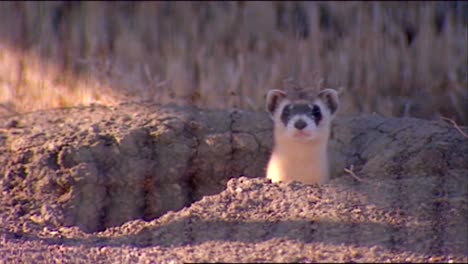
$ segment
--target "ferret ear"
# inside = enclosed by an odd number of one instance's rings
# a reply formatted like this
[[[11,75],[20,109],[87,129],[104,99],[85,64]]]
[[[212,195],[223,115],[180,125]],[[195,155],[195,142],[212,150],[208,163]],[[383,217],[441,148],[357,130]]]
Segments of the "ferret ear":
[[[336,90],[330,89],[325,89],[321,91],[320,91],[317,96],[328,108],[332,116],[337,111],[339,103],[338,94]]]
[[[266,98],[266,109],[272,116],[274,113],[274,112],[278,106],[280,101],[284,98],[286,97],[286,93],[283,91],[277,89],[273,89],[268,92]]]

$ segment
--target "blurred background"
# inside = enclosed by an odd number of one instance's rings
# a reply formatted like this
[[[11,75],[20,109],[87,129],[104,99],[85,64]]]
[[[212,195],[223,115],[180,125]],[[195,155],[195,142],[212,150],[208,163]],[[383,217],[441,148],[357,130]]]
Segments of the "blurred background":
[[[414,2],[328,2],[224,2],[74,2],[68,1],[46,2],[15,2],[0,2],[0,115],[96,103],[110,105],[125,101],[148,101],[222,109],[231,107],[264,112],[264,95],[270,89],[282,87],[285,79],[292,78],[304,84],[338,89],[342,91],[340,115],[375,112],[385,116],[407,116],[431,119],[445,117],[453,119],[459,124],[468,125],[468,1]]]

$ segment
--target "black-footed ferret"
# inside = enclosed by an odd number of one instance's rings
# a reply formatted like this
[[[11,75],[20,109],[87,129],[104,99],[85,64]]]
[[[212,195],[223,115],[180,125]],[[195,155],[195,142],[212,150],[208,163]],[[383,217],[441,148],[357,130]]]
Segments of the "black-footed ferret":
[[[298,181],[308,184],[321,184],[326,183],[329,179],[329,172],[327,152],[327,145],[329,138],[331,122],[333,119],[339,104],[338,95],[336,91],[332,89],[325,89],[315,94],[311,92],[303,90],[298,90],[284,91],[283,90],[271,90],[267,93],[266,104],[267,111],[270,113],[274,123],[274,145],[267,169],[267,176],[272,182],[276,182],[280,181],[285,182]]]

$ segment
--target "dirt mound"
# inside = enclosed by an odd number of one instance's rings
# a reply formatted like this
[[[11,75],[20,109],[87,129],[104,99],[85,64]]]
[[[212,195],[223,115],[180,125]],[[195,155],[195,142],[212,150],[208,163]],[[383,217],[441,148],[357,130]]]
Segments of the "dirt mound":
[[[206,195],[222,191],[228,179],[243,174],[258,176],[263,174],[263,167],[266,162],[271,140],[266,138],[270,124],[261,114],[251,114],[245,117],[240,112],[202,111],[195,109],[173,107],[167,108],[156,106],[147,108],[136,105],[123,105],[119,108],[111,109],[98,107],[34,113],[5,120],[1,135],[3,143],[0,151],[3,153],[0,165],[3,178],[1,184],[3,191],[16,198],[9,201],[24,209],[17,210],[33,215],[38,221],[49,222],[56,225],[77,226],[89,232],[102,230],[107,227],[121,224],[131,219],[154,219],[169,210],[177,210]],[[61,214],[48,214],[49,210],[60,207]]]
[[[271,123],[266,113],[253,113],[241,111],[203,111],[194,108],[137,104],[124,104],[114,108],[92,107],[44,111],[0,119],[0,172],[1,177],[0,220],[4,256],[28,259],[34,256],[47,260],[62,256],[100,262],[129,262],[155,259],[159,261],[352,261],[468,261],[468,178],[468,140],[452,126],[443,122],[365,116],[337,119],[334,125],[330,150],[332,165],[332,181],[322,187],[299,184],[273,184],[262,177],[271,148]],[[45,249],[33,252],[22,250],[30,246]],[[352,166],[354,175],[346,174],[343,169]]]

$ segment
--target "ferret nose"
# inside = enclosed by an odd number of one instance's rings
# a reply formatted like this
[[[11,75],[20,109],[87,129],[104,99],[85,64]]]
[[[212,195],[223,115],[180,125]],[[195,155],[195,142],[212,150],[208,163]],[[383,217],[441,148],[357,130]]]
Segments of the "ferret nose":
[[[305,122],[301,119],[298,120],[294,123],[294,127],[298,129],[299,130],[301,130],[307,126],[306,122]]]

